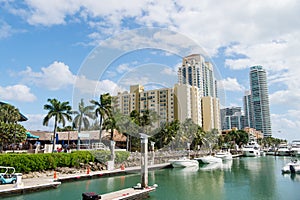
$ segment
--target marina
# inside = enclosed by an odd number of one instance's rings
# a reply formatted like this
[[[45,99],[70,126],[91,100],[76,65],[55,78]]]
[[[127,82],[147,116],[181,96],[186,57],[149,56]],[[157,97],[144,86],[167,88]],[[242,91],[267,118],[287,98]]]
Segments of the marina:
[[[154,170],[149,171],[149,185],[158,184],[156,190],[150,193],[149,200],[166,199],[200,199],[229,199],[243,199],[248,200],[252,199],[261,200],[285,200],[283,199],[295,200],[299,199],[298,191],[300,186],[300,174],[282,174],[281,169],[286,163],[290,162],[291,157],[282,157],[266,156],[264,157],[245,157],[235,158],[229,162],[225,162],[211,166],[202,164],[197,168],[187,167],[189,168],[168,168],[158,167]],[[58,199],[71,199],[82,200],[82,193],[89,192],[93,192],[102,195],[124,189],[125,188],[130,188],[140,182],[140,172],[128,169],[127,173],[119,174],[112,176],[94,176],[93,178],[62,181],[61,185],[55,189],[47,190],[10,197],[3,197],[4,200],[36,200],[41,199],[45,200]]]

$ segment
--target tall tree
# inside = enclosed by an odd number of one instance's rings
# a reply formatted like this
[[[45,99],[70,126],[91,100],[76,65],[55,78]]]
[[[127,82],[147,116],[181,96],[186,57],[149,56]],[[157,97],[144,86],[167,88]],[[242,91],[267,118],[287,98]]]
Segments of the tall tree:
[[[9,104],[1,104],[0,107],[0,121],[4,122],[5,123],[16,123],[21,117],[18,109],[13,106]]]
[[[65,126],[66,122],[66,120],[71,121],[72,121],[72,117],[71,116],[72,112],[71,109],[72,109],[68,102],[61,102],[54,98],[55,99],[48,99],[49,104],[45,104],[44,107],[45,110],[48,110],[48,114],[45,117],[43,121],[43,125],[47,127],[51,118],[54,118],[54,122],[53,141],[53,147],[52,151],[54,151],[56,139],[57,124],[60,123],[61,123],[63,127]]]
[[[78,128],[78,135],[79,135],[81,131],[82,127],[82,126],[86,129],[88,128],[90,124],[89,122],[89,118],[92,119],[94,119],[94,114],[93,112],[94,106],[85,106],[83,99],[82,98],[78,105],[78,111],[72,111],[72,113],[76,115],[73,121],[73,126],[76,128]],[[79,150],[80,148],[80,137],[78,136],[77,149]]]
[[[99,135],[99,141],[102,142],[102,125],[103,119],[110,116],[111,114],[111,104],[112,98],[109,93],[105,93],[105,94],[100,95],[99,101],[91,100],[90,102],[96,107],[95,112],[95,116],[100,118],[99,121],[100,132]]]

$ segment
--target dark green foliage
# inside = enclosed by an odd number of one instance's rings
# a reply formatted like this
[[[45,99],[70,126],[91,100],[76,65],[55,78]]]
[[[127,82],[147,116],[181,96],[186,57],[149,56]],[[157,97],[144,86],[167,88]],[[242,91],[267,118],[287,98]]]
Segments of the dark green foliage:
[[[71,153],[61,153],[39,154],[0,154],[0,166],[5,166],[14,167],[18,173],[26,173],[36,171],[50,170],[55,169],[58,167],[79,167],[79,163],[85,163],[97,161],[97,162],[106,163],[110,158],[110,151],[75,151]],[[125,161],[129,157],[130,153],[121,151],[116,151],[116,160],[115,158],[116,163],[121,163]]]
[[[33,171],[38,171],[55,169],[58,167],[78,167],[80,163],[86,163],[94,161],[94,156],[90,152],[86,151],[78,151],[70,153],[63,153],[41,154],[4,154],[0,155],[0,166],[8,166],[15,167],[17,173],[18,172],[25,173]]]

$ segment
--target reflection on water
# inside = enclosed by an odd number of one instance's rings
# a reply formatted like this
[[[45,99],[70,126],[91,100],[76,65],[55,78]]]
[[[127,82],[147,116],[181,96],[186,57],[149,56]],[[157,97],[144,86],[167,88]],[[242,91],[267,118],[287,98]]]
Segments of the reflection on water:
[[[271,156],[270,157],[246,158],[235,159],[230,162],[224,162],[217,166],[200,165],[200,168],[166,169],[149,172],[149,185],[158,184],[157,190],[150,194],[150,200],[172,200],[182,200],[180,199],[196,200],[200,199],[207,200],[230,200],[234,199],[253,200],[299,200],[300,175],[281,174],[281,169],[289,159]],[[131,174],[124,176],[95,178],[95,179],[64,183],[56,189],[28,194],[7,198],[1,198],[1,200],[57,200],[81,200],[81,194],[84,192],[94,192],[101,194],[133,186],[140,182],[141,177],[140,174]]]
[[[200,170],[206,171],[207,170],[214,170],[218,169],[227,170],[231,170],[232,164],[233,164],[233,160],[226,160],[228,161],[224,161],[220,163],[216,163],[204,164],[201,165]]]

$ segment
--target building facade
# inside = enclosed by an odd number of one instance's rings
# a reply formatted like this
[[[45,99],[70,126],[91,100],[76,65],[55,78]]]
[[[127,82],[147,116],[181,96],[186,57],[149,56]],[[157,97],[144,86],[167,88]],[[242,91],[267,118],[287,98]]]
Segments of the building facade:
[[[266,72],[263,68],[262,66],[252,66],[250,69],[250,75],[249,73],[250,78],[251,98],[252,107],[253,111],[253,127],[257,130],[262,132],[265,138],[266,137],[272,136],[271,125],[270,115],[269,102],[269,98]]]
[[[243,97],[244,114],[245,116],[245,127],[255,128],[254,127],[254,116],[253,109],[252,98],[251,91],[246,91],[244,96]]]

